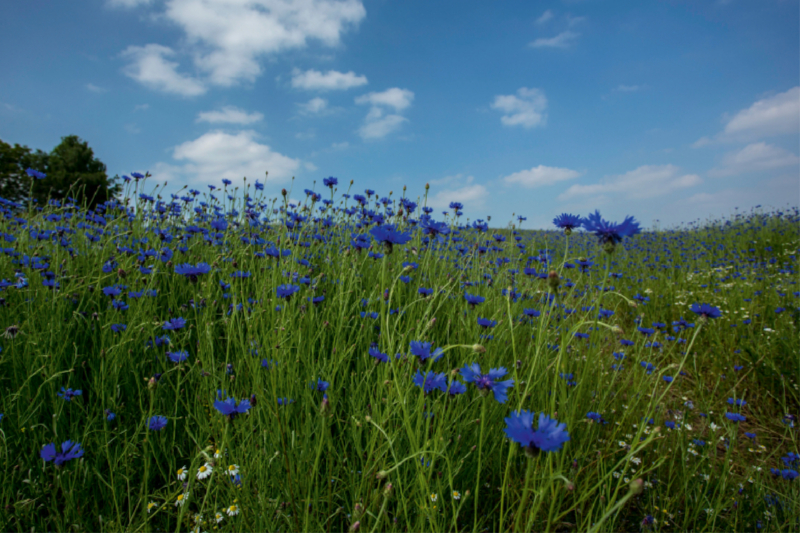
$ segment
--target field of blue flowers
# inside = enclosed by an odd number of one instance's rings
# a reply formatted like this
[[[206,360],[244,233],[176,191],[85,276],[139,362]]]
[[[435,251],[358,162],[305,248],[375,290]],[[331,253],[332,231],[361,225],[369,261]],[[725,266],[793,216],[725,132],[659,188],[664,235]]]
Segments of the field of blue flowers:
[[[1,200],[0,323],[0,530],[73,531],[796,531],[800,530],[800,443],[797,414],[800,409],[800,291],[798,287],[799,211],[753,212],[664,231],[643,231],[633,215],[618,224],[604,220],[600,214],[556,216],[553,231],[527,231],[522,215],[500,230],[466,218],[459,202],[438,213],[426,206],[428,187],[420,197],[358,193],[332,176],[293,204],[291,191],[269,200],[260,181],[239,190],[228,182],[163,198],[146,174],[125,175],[126,195],[88,212],[68,201],[39,206]]]

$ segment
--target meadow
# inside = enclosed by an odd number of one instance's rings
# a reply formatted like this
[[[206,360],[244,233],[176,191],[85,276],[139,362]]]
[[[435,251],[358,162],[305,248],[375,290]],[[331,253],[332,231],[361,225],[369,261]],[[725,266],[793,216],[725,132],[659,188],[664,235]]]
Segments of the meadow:
[[[504,221],[469,220],[455,201],[446,211],[427,208],[427,188],[418,195],[375,193],[328,177],[312,190],[286,192],[268,199],[258,179],[241,190],[226,183],[169,195],[137,173],[125,178],[125,195],[88,212],[68,200],[41,206],[2,201],[0,279],[0,531],[77,531],[800,531],[800,436],[798,432],[800,357],[799,210],[749,212],[658,231],[640,229],[635,204],[623,223],[556,213],[553,230],[527,230],[523,215]]]

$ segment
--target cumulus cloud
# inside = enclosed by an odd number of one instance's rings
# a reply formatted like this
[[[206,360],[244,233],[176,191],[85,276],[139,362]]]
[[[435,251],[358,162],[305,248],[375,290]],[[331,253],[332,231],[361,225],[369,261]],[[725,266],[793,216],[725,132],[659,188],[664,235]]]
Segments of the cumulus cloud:
[[[720,166],[710,170],[708,174],[713,177],[722,177],[751,172],[761,172],[791,166],[798,167],[800,160],[797,156],[781,148],[762,142],[750,144],[740,150],[728,153],[723,156]]]
[[[483,207],[485,201],[488,197],[489,193],[488,189],[483,185],[476,183],[474,177],[470,175],[465,177],[461,173],[457,175],[431,181],[431,194],[428,199],[428,205],[435,208],[449,208],[450,202],[459,202],[465,205],[465,209],[470,209]],[[437,191],[438,186],[443,186],[444,188]]]
[[[268,145],[258,143],[255,139],[257,132],[246,130],[233,135],[218,131],[209,132],[194,140],[183,143],[173,148],[173,159],[183,164],[159,163],[155,165],[152,174],[156,180],[175,180],[196,187],[202,184],[219,184],[222,179],[228,179],[240,185],[243,176],[247,176],[250,183],[257,179],[264,181],[266,171],[269,172],[267,183],[279,183],[289,180],[301,166],[301,161],[273,151]]]
[[[149,44],[143,47],[137,46],[130,46],[119,55],[124,58],[130,59],[131,63],[123,68],[123,73],[129,77],[151,89],[183,96],[197,96],[205,93],[206,89],[201,81],[176,73],[178,63],[167,61],[164,56],[172,56],[176,53],[170,48],[155,44]]]
[[[382,138],[399,128],[407,119],[398,113],[409,107],[415,95],[411,90],[396,88],[391,88],[381,92],[372,92],[355,98],[355,104],[369,104],[371,107],[358,133],[365,140]],[[387,114],[386,108],[392,108],[394,113]]]
[[[800,132],[800,85],[778,94],[758,100],[749,107],[738,112],[726,122],[724,129],[716,136],[716,140],[724,142],[733,141],[751,141],[760,138]],[[692,147],[700,147],[712,143],[712,139],[704,137],[694,143]]]
[[[106,6],[116,8],[133,8],[137,7],[141,5],[149,5],[153,0],[107,0]]]
[[[316,97],[305,103],[298,104],[300,109],[300,113],[304,115],[320,115],[325,113],[328,108],[328,100],[318,97]]]
[[[537,38],[528,45],[534,48],[568,48],[575,43],[580,34],[570,30],[566,30],[553,37],[547,38]]]
[[[514,126],[519,125],[525,128],[531,128],[537,126],[545,126],[547,118],[546,114],[547,100],[543,91],[535,88],[522,88],[518,90],[516,95],[497,95],[490,107],[499,110],[504,113],[500,121],[507,126]]]
[[[242,110],[232,106],[227,106],[218,111],[200,112],[195,122],[224,123],[240,124],[244,125],[249,124],[263,120],[263,114],[257,112],[249,114]]]
[[[503,178],[504,182],[509,185],[519,185],[528,188],[534,188],[553,184],[559,182],[576,178],[582,174],[579,172],[565,168],[549,167],[542,165],[530,169],[517,172]]]
[[[296,68],[294,68],[292,78],[292,87],[307,90],[344,90],[364,85],[368,83],[366,76],[358,76],[352,71],[346,73],[330,70],[324,73],[313,69],[303,72]]]
[[[164,13],[155,14],[152,18],[176,25],[184,32],[187,51],[192,57],[196,68],[207,74],[209,83],[229,87],[241,81],[253,81],[262,72],[257,60],[262,56],[306,47],[312,40],[329,47],[339,46],[342,35],[351,28],[355,28],[367,14],[361,0],[306,0],[291,2],[284,0],[166,0]],[[149,70],[156,70],[149,76],[130,76],[146,85],[151,77],[157,82],[150,84],[160,90],[191,96],[202,93],[200,82],[179,76],[175,71],[177,64],[165,62],[157,52],[170,49],[154,44],[145,46],[151,53],[132,56],[131,72],[140,72],[142,63],[150,62]],[[144,2],[136,0],[117,0],[111,4],[136,5]]]
[[[696,186],[702,182],[701,178],[694,174],[681,174],[678,167],[669,165],[645,165],[623,174],[604,178],[598,183],[586,185],[574,184],[559,196],[559,200],[569,200],[581,197],[598,196],[609,194],[627,199],[643,199],[657,197],[678,190]]]

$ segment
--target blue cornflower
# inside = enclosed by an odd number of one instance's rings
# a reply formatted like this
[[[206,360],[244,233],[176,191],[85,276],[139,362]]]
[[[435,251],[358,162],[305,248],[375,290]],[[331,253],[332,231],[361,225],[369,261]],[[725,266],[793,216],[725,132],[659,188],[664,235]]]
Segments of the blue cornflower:
[[[731,405],[735,405],[739,407],[746,405],[748,403],[744,400],[740,399],[728,398],[727,403]]]
[[[197,276],[207,274],[212,270],[209,264],[200,262],[195,266],[187,263],[175,266],[175,273],[184,276],[192,282],[197,282]]]
[[[162,329],[165,330],[172,331],[182,329],[186,324],[186,320],[181,317],[170,319],[163,324]]]
[[[725,417],[734,422],[739,422],[746,421],[746,417],[743,415],[736,413],[734,413],[726,412]]]
[[[510,416],[504,419],[507,426],[504,431],[510,439],[522,445],[527,453],[532,455],[538,451],[551,452],[560,450],[563,444],[570,440],[565,423],[561,424],[540,412],[537,431],[532,430],[534,413],[526,410],[512,412]]]
[[[295,400],[294,399],[290,399],[286,397],[281,397],[283,398],[278,398],[277,401],[278,405],[283,406],[289,405],[289,404],[294,402]]]
[[[412,380],[415,385],[423,389],[425,393],[429,393],[436,389],[446,392],[447,390],[447,379],[445,373],[437,373],[430,371],[423,375],[418,369]]]
[[[321,380],[319,377],[315,384],[312,380],[311,384],[311,388],[321,392],[325,392],[329,387],[329,382]]]
[[[371,345],[368,352],[370,356],[375,358],[376,360],[384,363],[388,363],[389,359],[388,355],[380,352],[377,347],[378,346]]]
[[[464,296],[468,304],[474,308],[475,306],[480,304],[484,302],[485,298],[481,296],[477,295],[472,295],[467,293],[466,292]]]
[[[337,185],[338,185],[338,179],[335,177],[330,176],[332,177],[324,178],[323,181],[323,185],[326,187],[332,188]]]
[[[524,308],[523,310],[523,314],[529,317],[534,318],[538,317],[542,314],[537,310],[532,308]]]
[[[430,342],[412,341],[410,343],[410,353],[420,358],[420,361],[424,363],[427,359],[432,358],[434,362],[439,360],[443,355],[443,348],[437,348],[432,351],[432,345]]]
[[[675,379],[671,376],[663,376],[663,380],[667,382],[668,383],[670,383]]]
[[[699,315],[705,318],[710,318],[715,319],[721,317],[721,311],[719,308],[712,306],[708,304],[701,304],[695,303],[690,308],[694,313]]]
[[[449,396],[453,396],[466,393],[467,388],[464,384],[454,379],[449,386],[448,390]]]
[[[299,286],[295,285],[287,284],[279,285],[276,290],[277,292],[277,296],[289,300],[291,296],[295,293],[300,290]]]
[[[149,421],[149,429],[152,431],[159,431],[165,428],[168,422],[167,418],[159,415],[154,415],[156,416],[151,417]]]
[[[559,228],[564,229],[567,234],[571,233],[572,229],[578,228],[582,225],[583,221],[582,217],[575,215],[564,213],[554,218],[553,223]]]
[[[648,337],[654,334],[655,330],[651,328],[637,327],[638,331]]]
[[[492,369],[486,374],[481,374],[481,370],[478,362],[471,365],[465,365],[461,370],[461,375],[465,382],[469,383],[473,383],[482,391],[490,391],[494,394],[494,398],[500,403],[504,403],[507,399],[507,390],[513,386],[515,380],[497,381],[507,374],[507,370],[503,367]]]
[[[486,328],[492,328],[496,326],[497,325],[497,321],[492,320],[479,317],[478,316],[477,321],[478,325],[483,327]]]
[[[639,225],[632,216],[626,217],[622,224],[618,224],[609,222],[602,219],[598,209],[595,213],[582,220],[582,227],[586,230],[594,233],[598,237],[601,244],[607,244],[612,246],[621,241],[625,237],[630,237],[641,232]]]
[[[789,452],[786,456],[782,457],[782,460],[787,467],[793,467],[791,466],[798,467],[800,464],[800,455],[793,452]]]
[[[586,417],[598,423],[603,421],[603,418],[601,414],[594,412],[588,412]]]
[[[392,246],[396,244],[401,245],[406,243],[411,240],[412,237],[410,232],[402,232],[397,230],[395,225],[389,224],[386,224],[377,226],[370,230],[370,233],[377,242],[384,244],[387,250],[387,253],[391,253]]]
[[[166,351],[166,355],[170,361],[177,364],[183,362],[187,360],[189,356],[188,352],[184,350],[179,351],[175,352]]]
[[[652,373],[655,369],[655,367],[653,364],[642,361],[640,364],[646,371],[648,375]]]
[[[61,449],[62,450],[57,452],[55,444],[51,443],[44,446],[40,452],[40,457],[46,462],[54,462],[55,466],[60,467],[66,462],[70,460],[79,458],[83,456],[84,451],[81,447],[81,444],[69,440],[62,442]]]
[[[119,333],[124,331],[128,328],[126,324],[112,324],[111,326],[111,330],[116,333]]]
[[[214,407],[222,414],[232,419],[238,414],[245,414],[252,406],[248,399],[241,400],[238,404],[234,398],[229,397],[222,401],[218,400],[214,402]]]
[[[70,388],[65,389],[64,387],[61,387],[61,392],[57,393],[57,395],[66,401],[71,401],[75,397],[83,395],[81,390],[74,390]]]
[[[620,342],[621,345],[626,346],[634,346],[635,344],[634,342],[626,339],[621,339]]]
[[[108,409],[105,409],[104,412],[107,421],[111,422],[115,420],[117,415]]]
[[[40,172],[30,167],[26,169],[26,173],[31,177],[35,177],[35,178],[40,180],[46,178],[46,174]]]

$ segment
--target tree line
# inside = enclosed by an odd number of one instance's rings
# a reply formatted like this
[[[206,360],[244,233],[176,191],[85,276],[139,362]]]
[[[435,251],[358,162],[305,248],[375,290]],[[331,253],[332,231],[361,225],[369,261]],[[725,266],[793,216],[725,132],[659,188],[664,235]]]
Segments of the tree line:
[[[76,135],[61,137],[61,143],[48,153],[38,149],[33,153],[30,148],[15,143],[14,147],[0,139],[0,197],[15,202],[35,201],[37,205],[44,206],[49,199],[60,200],[70,198],[74,199],[76,204],[93,209],[100,204],[116,197],[123,191],[119,174],[109,179],[106,170],[106,165],[95,157],[92,149]],[[28,167],[47,176],[41,179],[27,175]]]

